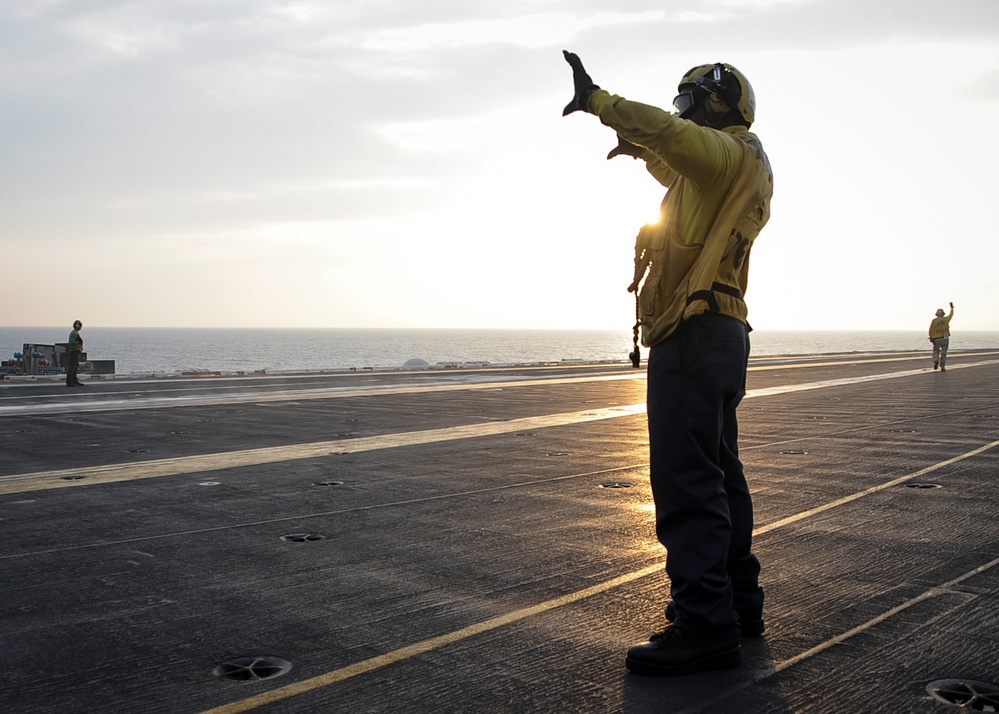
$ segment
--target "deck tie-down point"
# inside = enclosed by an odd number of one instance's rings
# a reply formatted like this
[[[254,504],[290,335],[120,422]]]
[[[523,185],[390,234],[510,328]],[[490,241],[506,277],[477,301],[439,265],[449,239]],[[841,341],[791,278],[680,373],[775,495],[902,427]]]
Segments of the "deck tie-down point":
[[[995,712],[999,711],[999,687],[995,684],[973,680],[955,679],[934,680],[927,685],[926,690],[934,699],[966,710],[975,711]]]
[[[289,542],[301,543],[310,542],[321,540],[326,538],[326,535],[319,533],[290,533],[281,536],[281,540]]]
[[[219,678],[245,682],[250,682],[273,678],[287,673],[292,667],[290,662],[276,657],[266,656],[247,656],[224,662],[213,669],[213,675]]]

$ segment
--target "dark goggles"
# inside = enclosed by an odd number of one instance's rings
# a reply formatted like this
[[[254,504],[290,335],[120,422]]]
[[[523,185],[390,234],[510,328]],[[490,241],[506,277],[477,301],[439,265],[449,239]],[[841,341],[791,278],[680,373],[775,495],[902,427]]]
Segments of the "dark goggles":
[[[713,78],[699,77],[690,85],[684,85],[685,90],[674,98],[673,105],[680,117],[685,118],[689,115],[697,104],[710,96],[720,96],[724,101],[728,101],[721,80],[721,65],[714,67]]]
[[[697,102],[694,91],[680,93],[673,99],[673,106],[677,113],[681,118],[685,118],[694,107]]]

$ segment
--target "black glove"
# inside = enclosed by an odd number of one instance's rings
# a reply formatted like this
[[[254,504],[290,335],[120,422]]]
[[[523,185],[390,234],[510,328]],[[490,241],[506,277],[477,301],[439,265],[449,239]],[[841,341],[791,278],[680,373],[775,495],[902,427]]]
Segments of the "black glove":
[[[599,90],[585,70],[580,59],[576,54],[563,50],[563,55],[572,68],[575,94],[573,98],[566,106],[563,111],[563,117],[575,111],[588,111],[588,101],[593,92]]]
[[[626,155],[631,156],[635,159],[641,158],[645,149],[630,142],[618,135],[618,146],[610,151],[607,156],[608,160],[620,155]]]

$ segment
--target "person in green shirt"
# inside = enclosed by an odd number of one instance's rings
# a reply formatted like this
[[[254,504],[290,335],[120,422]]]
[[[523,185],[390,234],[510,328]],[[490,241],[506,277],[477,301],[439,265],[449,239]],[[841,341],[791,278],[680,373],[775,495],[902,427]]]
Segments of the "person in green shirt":
[[[672,112],[612,94],[595,85],[576,54],[563,52],[572,69],[575,94],[562,115],[585,111],[616,132],[618,144],[606,158],[627,155],[644,161],[647,172],[668,190],[660,206],[660,221],[640,231],[636,244],[635,270],[629,290],[638,294],[638,316],[643,342],[648,348],[647,404],[651,484],[656,511],[656,535],[667,551],[666,568],[671,587],[664,614],[670,626],[627,651],[626,666],[635,674],[669,676],[736,667],[741,663],[741,637],[759,637],[763,632],[763,591],[759,584],[760,563],[752,550],[753,504],[738,451],[737,407],[745,394],[749,346],[746,292],[750,249],[769,216],[774,177],[758,136],[748,132],[755,116],[755,95],[745,75],[728,63],[695,66],[681,77]],[[638,344],[631,360],[638,367]]]
[[[66,371],[66,383],[67,387],[80,387],[85,386],[78,380],[78,370],[81,353],[84,351],[83,340],[79,332],[83,326],[82,321],[76,320],[73,324],[73,329],[70,334],[68,340],[68,359]]]
[[[933,370],[939,369],[946,372],[946,365],[950,334],[949,325],[954,313],[954,306],[951,301],[949,314],[945,314],[944,309],[937,309],[935,318],[931,322],[929,328],[929,338],[933,346]]]

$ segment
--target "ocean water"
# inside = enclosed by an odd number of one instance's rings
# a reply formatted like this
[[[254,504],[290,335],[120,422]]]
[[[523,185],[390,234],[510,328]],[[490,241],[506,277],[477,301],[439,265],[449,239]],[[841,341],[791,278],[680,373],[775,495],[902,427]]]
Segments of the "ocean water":
[[[249,329],[127,328],[85,327],[82,333],[90,360],[114,359],[117,375],[168,375],[186,371],[217,371],[225,373],[328,371],[370,368],[376,370],[402,369],[409,360],[421,360],[432,366],[510,365],[567,362],[626,362],[633,343],[631,331],[388,329]],[[758,330],[751,333],[752,356],[763,356],[884,351],[929,351],[931,346],[924,332],[767,332]],[[11,359],[24,343],[51,344],[68,340],[69,327],[0,327],[0,360]],[[951,350],[999,348],[999,332],[956,332],[951,342]]]

